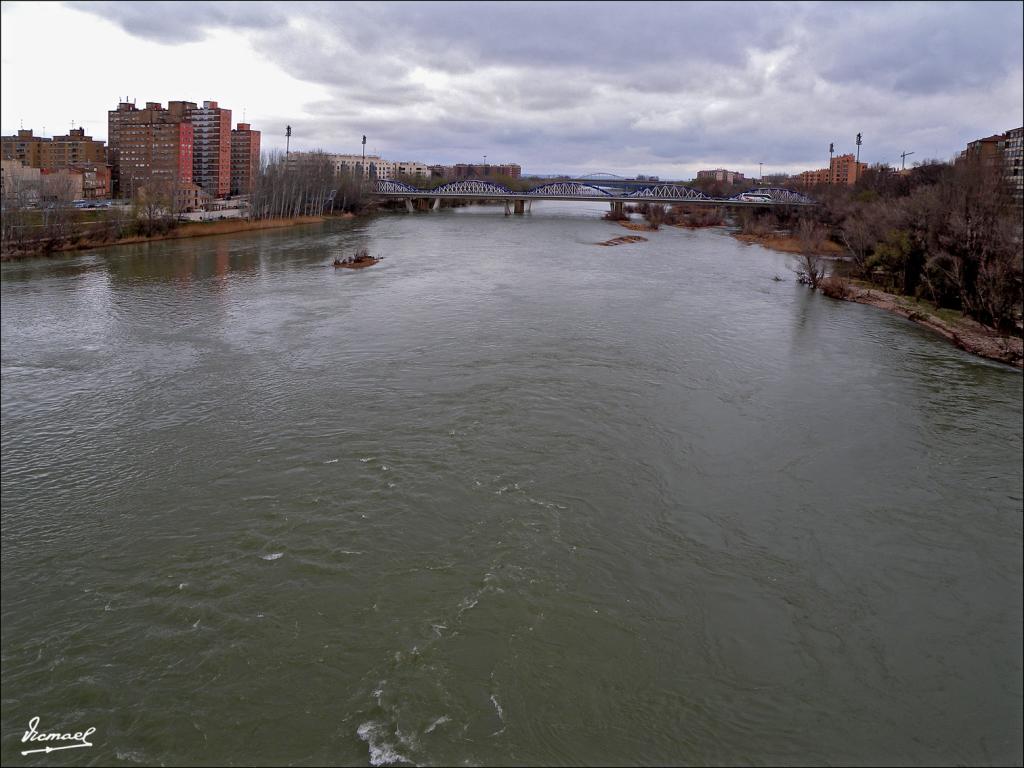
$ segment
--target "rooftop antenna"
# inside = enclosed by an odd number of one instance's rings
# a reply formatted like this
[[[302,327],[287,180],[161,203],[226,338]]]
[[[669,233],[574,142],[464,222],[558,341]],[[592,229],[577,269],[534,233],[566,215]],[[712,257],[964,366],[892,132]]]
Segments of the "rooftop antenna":
[[[910,155],[914,154],[914,151],[908,152],[905,151],[900,155],[902,159],[902,169],[905,170],[905,158]]]

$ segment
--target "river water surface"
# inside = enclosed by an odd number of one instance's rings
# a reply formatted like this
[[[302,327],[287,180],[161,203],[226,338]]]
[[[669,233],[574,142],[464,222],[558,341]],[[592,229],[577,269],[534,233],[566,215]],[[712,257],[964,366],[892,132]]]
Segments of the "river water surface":
[[[1001,764],[1022,762],[1022,379],[1019,371],[970,356],[912,323],[866,306],[829,300],[796,284],[784,255],[738,243],[721,230],[661,229],[643,243],[604,248],[594,243],[627,233],[589,205],[550,203],[521,218],[482,207],[91,251],[68,258],[2,266],[2,756],[4,764],[138,764]],[[97,729],[88,748],[22,758],[22,734],[36,715],[42,731]],[[334,270],[330,261],[364,246],[386,259],[366,271]]]

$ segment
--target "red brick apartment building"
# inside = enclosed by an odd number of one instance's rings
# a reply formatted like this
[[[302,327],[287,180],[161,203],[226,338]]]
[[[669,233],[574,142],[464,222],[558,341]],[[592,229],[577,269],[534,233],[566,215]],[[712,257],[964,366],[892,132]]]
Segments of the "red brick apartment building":
[[[171,101],[166,109],[158,102],[147,102],[144,109],[139,109],[132,102],[121,102],[116,110],[108,110],[108,126],[109,160],[112,167],[112,182],[115,196],[131,199],[146,185],[159,185],[173,190],[191,185],[193,178],[193,125],[188,121],[189,113],[197,107],[193,102]]]
[[[821,184],[853,185],[868,167],[866,163],[857,163],[855,155],[851,153],[832,157],[829,168],[803,172],[793,177],[799,186],[812,187]]]
[[[261,132],[252,130],[249,123],[239,123],[236,129],[231,131],[231,168],[230,195],[243,195],[252,193],[254,180],[259,170],[260,162],[260,144]]]

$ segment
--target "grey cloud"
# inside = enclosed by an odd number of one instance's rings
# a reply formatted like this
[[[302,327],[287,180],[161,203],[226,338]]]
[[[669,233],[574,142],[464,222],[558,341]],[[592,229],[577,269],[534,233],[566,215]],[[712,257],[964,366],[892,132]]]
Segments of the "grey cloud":
[[[385,154],[440,163],[482,156],[518,161],[531,170],[569,169],[605,156],[609,165],[633,161],[651,166],[706,162],[789,167],[826,162],[828,142],[850,151],[857,131],[865,132],[864,159],[890,161],[904,149],[951,154],[972,138],[1020,125],[1024,16],[1020,3],[436,3],[292,3],[285,8],[267,3],[89,3],[73,6],[113,20],[134,35],[163,42],[201,39],[208,29],[227,26],[249,36],[259,53],[296,77],[326,87],[330,100],[308,105],[310,124],[283,116],[267,122],[276,142],[286,121],[294,125],[298,145],[352,152],[352,138],[367,132]],[[433,86],[423,83],[424,72],[438,77]]]
[[[96,1],[64,3],[77,10],[89,12],[113,22],[135,36],[163,43],[187,43],[204,39],[206,29],[224,27],[259,29],[279,25],[284,17],[279,13],[277,5],[268,3],[202,2],[168,2],[156,0],[149,2]]]

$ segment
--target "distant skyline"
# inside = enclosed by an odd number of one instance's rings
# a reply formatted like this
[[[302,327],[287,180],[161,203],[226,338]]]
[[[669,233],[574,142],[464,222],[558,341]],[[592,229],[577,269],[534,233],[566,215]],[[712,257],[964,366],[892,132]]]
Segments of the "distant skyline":
[[[292,125],[291,149],[357,153],[365,133],[368,153],[430,163],[519,163],[525,173],[640,173],[691,179],[699,169],[725,167],[757,178],[761,161],[766,175],[826,167],[830,141],[838,153],[855,152],[854,135],[864,133],[861,161],[899,165],[901,151],[914,151],[913,160],[950,159],[970,141],[1024,124],[1024,6],[1020,3],[492,3],[2,2],[0,128],[5,136],[24,126],[46,135],[64,134],[73,124],[99,140],[107,140],[107,112],[120,101],[215,100],[262,132],[263,149],[285,149],[285,125]]]

